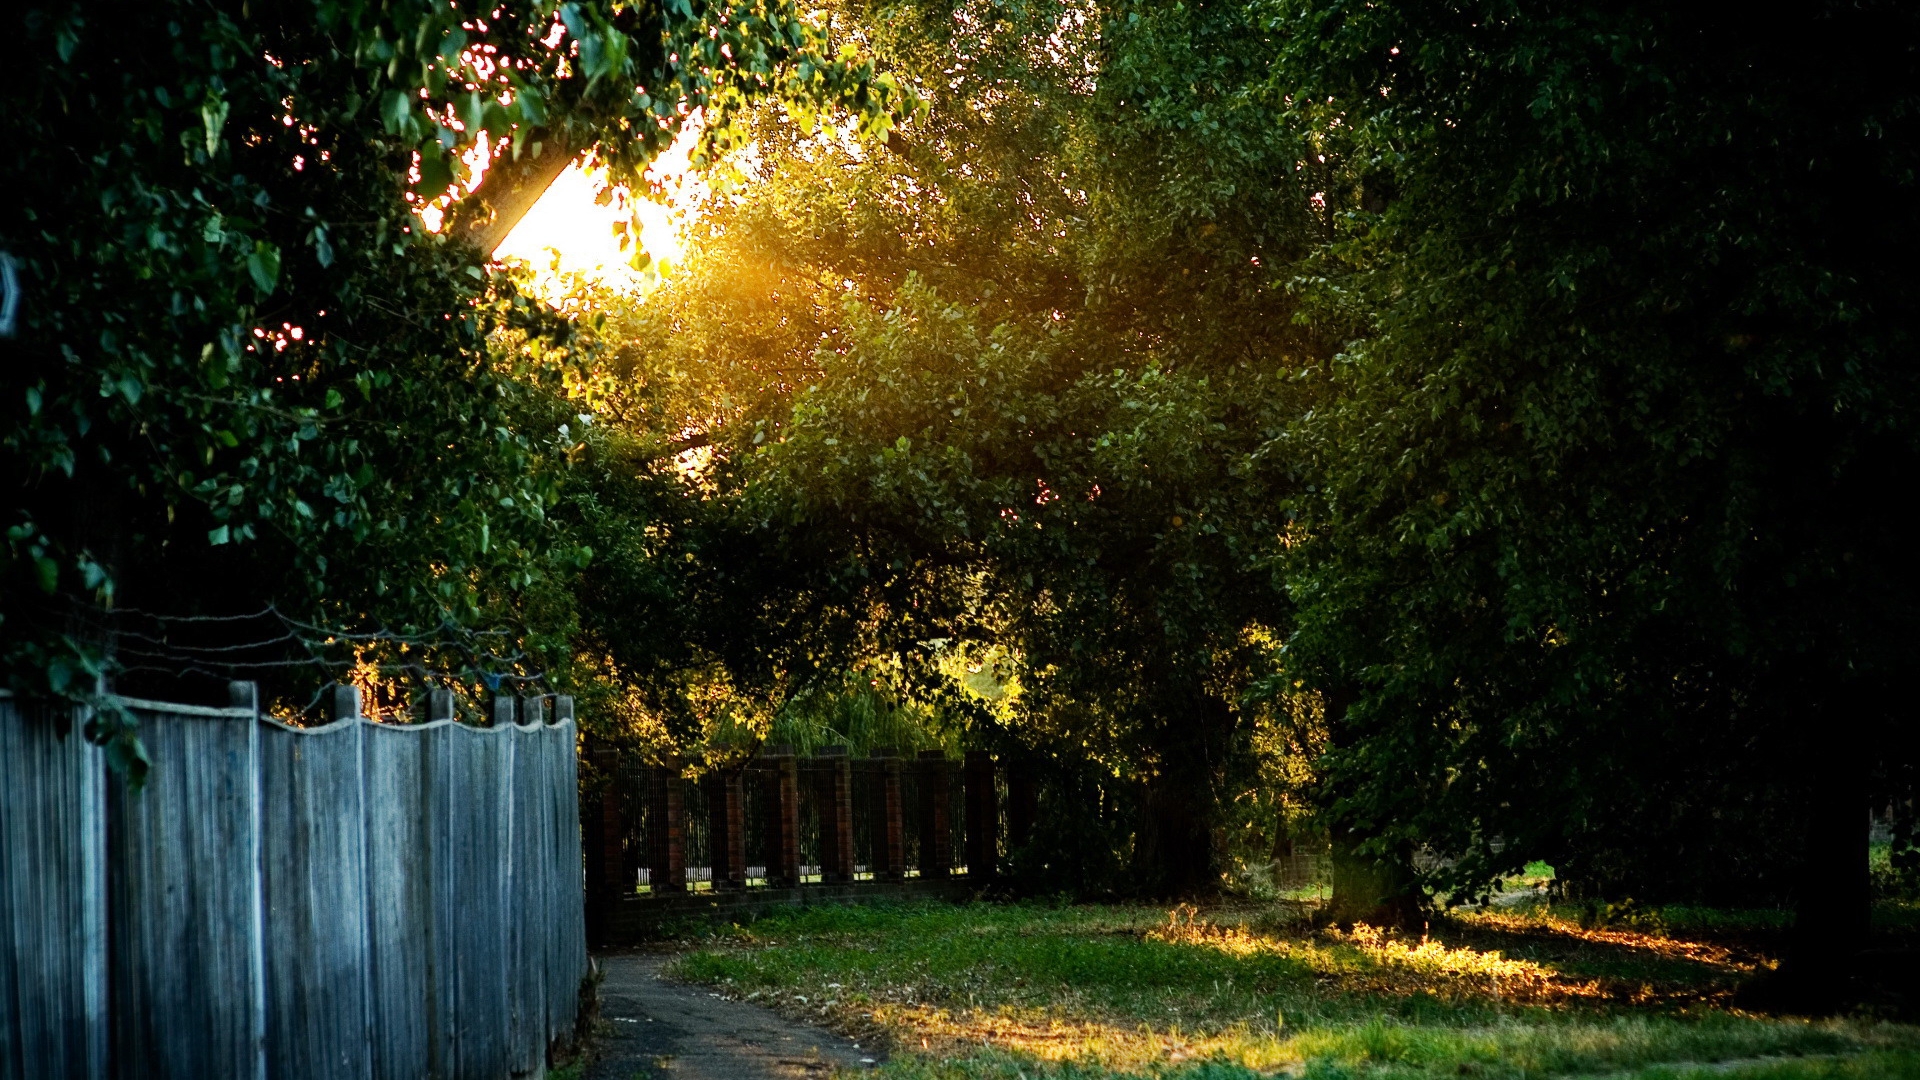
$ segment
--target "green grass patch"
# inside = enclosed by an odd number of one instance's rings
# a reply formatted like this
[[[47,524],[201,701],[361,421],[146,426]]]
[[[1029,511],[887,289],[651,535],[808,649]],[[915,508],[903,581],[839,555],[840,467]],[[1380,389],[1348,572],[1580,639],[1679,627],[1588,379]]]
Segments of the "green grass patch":
[[[897,1057],[882,1070],[888,1077],[1237,1077],[1280,1074],[1316,1077],[1695,1077],[1821,1077],[1914,1076],[1920,1028],[1858,1021],[1813,1022],[1738,1014],[1725,1006],[1731,988],[1766,959],[1714,944],[1625,929],[1588,930],[1546,913],[1489,915],[1436,925],[1428,936],[1314,930],[1295,918],[1298,908],[1245,906],[1199,912],[1134,906],[930,905],[814,909],[714,932],[675,962],[672,974],[891,1044]]]

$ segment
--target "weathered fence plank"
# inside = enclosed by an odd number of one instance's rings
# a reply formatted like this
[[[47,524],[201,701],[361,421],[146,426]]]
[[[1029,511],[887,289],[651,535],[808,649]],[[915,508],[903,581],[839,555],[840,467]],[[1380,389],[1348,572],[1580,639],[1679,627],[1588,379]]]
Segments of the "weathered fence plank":
[[[363,736],[367,815],[367,880],[369,888],[365,910],[368,925],[372,1075],[380,1080],[410,1080],[445,1075],[446,1050],[433,1042],[434,1033],[446,1028],[433,974],[433,882],[447,878],[433,858],[425,792],[437,764],[429,753],[430,735],[417,729],[368,725]]]
[[[267,1076],[329,1080],[365,1077],[371,1073],[368,987],[371,965],[367,923],[366,826],[363,785],[363,725],[355,716],[321,728],[300,730],[265,721],[259,728],[261,815],[261,870],[265,902]]]
[[[0,926],[0,946],[12,960],[0,968],[0,1078],[52,1076],[101,1080],[106,1076],[107,944],[105,921],[105,843],[101,762],[83,738],[69,709],[18,708],[10,698],[0,695],[0,901],[6,908]]]
[[[133,709],[153,767],[145,787],[136,791],[119,782],[108,783],[113,1054],[118,1075],[124,1078],[259,1077],[264,1076],[265,1012],[256,788],[258,727],[251,709],[182,710],[155,705]]]
[[[548,786],[550,840],[548,844],[551,924],[556,931],[548,937],[548,1003],[547,1036],[549,1043],[570,1033],[576,1022],[581,984],[588,974],[586,927],[582,914],[586,899],[581,852],[582,840],[576,794],[578,790],[576,735],[571,699],[557,701],[555,723],[542,736],[548,751],[543,755],[552,773]]]
[[[454,881],[443,958],[454,970],[454,1013],[459,1019],[455,1040],[454,1075],[465,1077],[502,1077],[508,1075],[507,922],[510,810],[506,787],[510,779],[510,724],[493,730],[454,725],[443,729],[458,786],[445,801]]]
[[[503,910],[507,940],[507,992],[509,1065],[514,1074],[525,1074],[544,1064],[547,1041],[546,993],[544,939],[552,914],[547,907],[546,871],[539,853],[549,834],[544,818],[547,803],[540,788],[547,778],[536,740],[543,726],[533,722],[506,737],[510,781],[505,789],[511,802],[507,893]]]

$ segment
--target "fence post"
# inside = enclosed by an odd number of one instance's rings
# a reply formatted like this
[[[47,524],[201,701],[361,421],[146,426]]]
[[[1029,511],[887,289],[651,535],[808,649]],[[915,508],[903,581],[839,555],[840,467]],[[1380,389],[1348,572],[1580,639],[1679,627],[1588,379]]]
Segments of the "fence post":
[[[1031,762],[1021,761],[1009,765],[1007,769],[1008,793],[1008,847],[1010,852],[1030,843],[1038,815],[1038,783]]]
[[[429,689],[426,705],[428,723],[445,720],[449,721],[454,718],[454,701],[452,691],[446,688]]]
[[[768,747],[766,836],[768,885],[799,885],[799,804],[797,782],[797,764],[790,745],[781,744]]]
[[[655,893],[687,891],[684,855],[685,818],[684,781],[680,773],[681,763],[677,757],[668,757],[654,773],[650,786],[651,818],[649,833],[651,886]]]
[[[823,747],[816,751],[818,805],[820,810],[820,851],[823,883],[845,883],[853,880],[854,855],[851,796],[851,763],[846,745]]]
[[[520,698],[520,708],[519,719],[522,724],[529,725],[544,725],[546,721],[546,695],[531,695]]]
[[[331,688],[330,701],[330,719],[335,721],[343,719],[358,719],[362,714],[361,692],[359,688],[350,684],[337,684]]]
[[[254,1047],[254,1074],[263,1078],[267,1071],[268,1016],[267,1011],[267,953],[265,877],[262,856],[263,828],[260,783],[262,770],[259,691],[257,682],[236,680],[227,683],[230,707],[249,709],[254,716],[249,722],[247,780],[252,790],[252,820],[248,829],[249,863],[252,877],[250,903],[252,917],[248,935],[248,964],[251,983],[248,1007],[248,1031]],[[335,686],[333,706],[337,718],[342,688],[351,691],[349,705],[353,716],[360,714],[358,688]],[[101,867],[104,877],[112,872],[104,860]]]
[[[516,699],[511,694],[497,693],[492,697],[490,713],[490,726],[497,727],[512,725],[515,721]]]
[[[742,773],[737,769],[715,771],[708,779],[709,839],[714,889],[736,889],[745,887],[746,865],[744,834],[744,789]]]
[[[229,706],[235,708],[243,708],[258,712],[258,690],[257,683],[250,681],[236,681],[228,682]]]
[[[895,748],[873,749],[872,755],[877,761],[877,782],[872,789],[873,804],[870,812],[875,880],[900,881],[905,878],[904,811],[902,803],[902,763]]]
[[[574,700],[571,695],[554,695],[554,709],[550,723],[557,724],[575,721]]]
[[[964,768],[965,828],[965,854],[969,878],[978,884],[990,881],[996,876],[998,837],[998,801],[995,783],[995,765],[990,751],[966,751]]]
[[[942,750],[923,750],[916,764],[920,770],[920,850],[921,856],[920,877],[925,878],[945,878],[950,876],[952,864],[951,833],[951,780],[948,760]]]

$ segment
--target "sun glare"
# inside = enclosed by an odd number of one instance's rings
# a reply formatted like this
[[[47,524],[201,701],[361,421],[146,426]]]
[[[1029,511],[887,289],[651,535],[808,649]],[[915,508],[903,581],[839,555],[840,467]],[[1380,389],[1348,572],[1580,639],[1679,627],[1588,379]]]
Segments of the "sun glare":
[[[652,259],[654,270],[675,265],[684,260],[683,234],[695,218],[708,186],[690,169],[689,158],[700,133],[698,123],[690,123],[673,145],[657,159],[646,175],[665,189],[665,203],[617,187],[602,205],[608,186],[605,172],[575,163],[560,175],[494,252],[494,259],[518,258],[536,268],[536,286],[544,291],[557,288],[561,274],[579,273],[616,289],[641,293],[658,277],[653,271],[636,271],[631,264],[634,247],[621,248],[619,228],[630,221],[640,227],[639,244]]]

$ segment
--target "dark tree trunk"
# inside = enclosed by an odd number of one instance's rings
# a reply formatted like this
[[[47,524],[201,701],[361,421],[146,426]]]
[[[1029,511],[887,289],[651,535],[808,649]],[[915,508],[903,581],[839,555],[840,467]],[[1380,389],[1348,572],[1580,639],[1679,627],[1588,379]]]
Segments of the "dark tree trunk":
[[[1851,996],[1857,960],[1867,941],[1870,913],[1869,866],[1869,800],[1860,759],[1845,743],[1821,748],[1810,765],[1809,804],[1795,923],[1786,960],[1780,972],[1781,993],[1786,1003],[1822,1012],[1845,1003]],[[1834,736],[1844,738],[1845,726],[1834,725]]]
[[[1417,885],[1408,859],[1396,852],[1385,857],[1361,854],[1359,849],[1371,836],[1347,823],[1337,823],[1329,830],[1332,891],[1326,915],[1330,922],[1347,927],[1359,922],[1378,927],[1409,928],[1419,925],[1425,913],[1426,898]],[[1346,729],[1346,713],[1358,694],[1350,687],[1336,687],[1324,694],[1330,744],[1337,747],[1352,737]],[[1329,799],[1335,793],[1323,791],[1323,799]]]
[[[1184,710],[1164,720],[1156,741],[1157,768],[1146,787],[1143,819],[1135,851],[1135,875],[1142,890],[1156,896],[1191,896],[1212,891],[1218,887],[1213,831],[1216,815],[1217,771],[1223,759],[1226,740],[1231,734],[1233,715],[1226,702],[1197,691],[1186,697]]]
[[[1367,838],[1350,829],[1333,829],[1331,840],[1332,893],[1327,912],[1330,921],[1343,926],[1362,923],[1378,927],[1409,928],[1420,925],[1425,911],[1425,900],[1405,859],[1362,855],[1357,849]]]
[[[1148,784],[1137,858],[1137,873],[1146,892],[1159,896],[1187,896],[1206,891],[1214,885],[1214,857],[1211,833],[1211,792],[1187,778],[1169,774],[1156,775]]]

